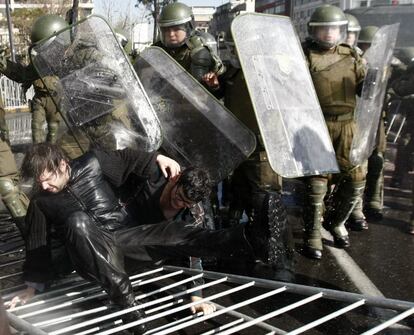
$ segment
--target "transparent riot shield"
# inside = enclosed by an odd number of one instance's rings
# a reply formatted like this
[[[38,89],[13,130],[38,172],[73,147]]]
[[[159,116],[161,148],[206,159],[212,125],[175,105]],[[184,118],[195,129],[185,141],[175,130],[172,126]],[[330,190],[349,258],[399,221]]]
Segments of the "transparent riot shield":
[[[350,152],[350,160],[352,164],[357,165],[361,164],[368,159],[375,147],[377,135],[378,126],[382,110],[387,83],[389,76],[389,71],[398,31],[399,24],[384,26],[379,29],[375,35],[370,47],[363,56],[367,62],[367,73],[363,85],[361,96],[358,100],[355,114],[356,128]]]
[[[272,168],[279,174],[285,177],[297,177],[339,172],[334,151],[311,78],[300,43],[289,18],[280,16],[249,13],[238,16],[234,19],[231,28],[237,51],[247,84],[266,151]]]
[[[256,144],[254,134],[246,127],[197,81],[163,50],[156,47],[150,47],[143,51],[134,66],[152,103],[162,125],[163,139],[162,148],[184,166],[194,165],[207,169],[215,182],[223,179],[253,152]]]
[[[86,19],[46,40],[41,41],[30,49],[30,57],[35,68],[54,100],[66,124],[70,129],[70,135],[66,134],[65,139],[74,137],[82,151],[87,151],[91,147],[98,147],[108,149],[121,149],[127,147],[137,148],[148,151],[156,150],[160,146],[162,138],[160,123],[142,86],[132,66],[113,32],[105,20],[97,16],[91,16]]]

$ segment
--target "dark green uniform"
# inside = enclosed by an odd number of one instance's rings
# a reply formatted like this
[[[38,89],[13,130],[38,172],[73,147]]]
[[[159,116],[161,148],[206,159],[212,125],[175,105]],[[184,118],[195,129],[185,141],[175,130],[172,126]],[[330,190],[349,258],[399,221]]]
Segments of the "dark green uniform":
[[[188,72],[197,80],[201,82],[203,76],[209,72],[222,73],[224,69],[222,62],[207,45],[203,39],[198,33],[194,31],[184,44],[175,48],[171,48],[167,47],[160,41],[154,45],[161,48],[164,50]]]
[[[51,143],[55,143],[57,139],[57,135],[61,119],[60,115],[53,100],[49,94],[47,87],[53,87],[53,84],[49,83],[44,84],[39,78],[32,83],[35,93],[35,94],[31,102],[32,122],[32,131],[33,143],[40,143],[46,141]],[[42,81],[54,81],[53,77],[45,77]],[[44,126],[45,122],[47,125],[47,131],[45,135]]]
[[[50,76],[42,79],[47,84],[45,85],[39,77],[32,64],[25,66],[21,64],[8,61],[7,60],[6,67],[1,70],[7,77],[15,81],[23,84],[27,88],[33,85],[35,94],[31,102],[32,122],[32,133],[33,143],[40,143],[46,140],[52,143],[56,141],[59,126],[61,118],[51,97],[46,87],[53,88],[52,81],[57,80]],[[45,122],[47,125],[47,134],[45,134],[44,127]]]
[[[5,118],[5,112],[2,101],[0,99],[0,176],[0,195],[2,200],[21,231],[24,232],[24,217],[25,217],[29,201],[26,195],[18,187],[19,176],[15,160],[10,148],[8,141],[8,130]]]
[[[331,177],[330,181],[336,185],[336,189],[330,200],[330,207],[325,216],[325,224],[334,237],[335,244],[341,248],[349,245],[348,235],[344,225],[355,205],[357,197],[363,192],[365,184],[365,172],[363,167],[354,167],[349,160],[349,154],[356,125],[354,119],[354,111],[356,104],[357,86],[362,83],[365,75],[364,65],[361,58],[354,49],[345,44],[340,44],[330,49],[320,48],[317,43],[308,40],[304,45],[304,52],[306,56],[312,78],[335,151],[341,173]],[[328,176],[319,176],[306,179],[307,193],[304,211],[305,231],[304,246],[316,250],[322,250],[322,243],[320,230],[324,205],[323,201],[327,192]]]

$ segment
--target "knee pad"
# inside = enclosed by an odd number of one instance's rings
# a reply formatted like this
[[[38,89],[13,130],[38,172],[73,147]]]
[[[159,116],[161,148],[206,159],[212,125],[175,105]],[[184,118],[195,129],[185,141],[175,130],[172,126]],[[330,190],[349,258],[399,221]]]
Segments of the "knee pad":
[[[26,215],[27,207],[27,203],[22,200],[22,195],[12,179],[2,177],[0,180],[0,195],[5,205],[8,209],[12,217],[21,217]]]

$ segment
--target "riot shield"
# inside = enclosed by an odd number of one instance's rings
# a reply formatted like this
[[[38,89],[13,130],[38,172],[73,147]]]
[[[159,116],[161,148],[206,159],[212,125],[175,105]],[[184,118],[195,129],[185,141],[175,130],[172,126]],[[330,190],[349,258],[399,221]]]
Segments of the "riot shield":
[[[248,13],[239,16],[234,19],[231,28],[234,40],[256,115],[257,120],[271,166],[279,174],[285,177],[297,177],[339,172],[334,151],[300,43],[289,18],[280,16]]]
[[[134,66],[152,103],[161,123],[164,138],[162,146],[168,154],[185,166],[193,165],[207,169],[214,181],[222,180],[253,152],[256,144],[254,134],[246,127],[198,82],[163,50],[156,47],[150,47],[143,51]]]
[[[374,36],[372,44],[363,57],[367,60],[367,73],[363,85],[361,96],[358,100],[355,114],[356,126],[356,131],[352,143],[350,154],[350,160],[352,164],[359,165],[368,159],[375,147],[377,135],[378,126],[382,110],[387,83],[389,76],[389,71],[398,31],[399,23],[381,27]]]
[[[105,20],[97,16],[91,16],[86,19],[46,40],[41,41],[30,49],[30,57],[35,68],[54,100],[67,126],[71,129],[71,133],[83,151],[87,151],[91,146],[113,150],[128,147],[149,151],[155,150],[160,146],[162,138],[159,121],[143,88],[133,68],[113,32]],[[53,77],[57,80],[44,80]]]

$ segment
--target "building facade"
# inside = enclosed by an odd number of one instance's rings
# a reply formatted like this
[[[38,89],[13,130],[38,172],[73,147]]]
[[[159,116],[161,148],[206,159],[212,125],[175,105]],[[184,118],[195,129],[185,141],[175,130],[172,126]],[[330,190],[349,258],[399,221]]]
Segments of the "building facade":
[[[214,14],[216,10],[216,8],[212,6],[193,6],[192,9],[194,17],[195,27],[198,30],[207,32],[209,29],[209,24],[212,19]]]
[[[73,5],[73,1],[65,0],[47,0],[43,1],[39,0],[38,1],[22,0],[8,0],[11,2],[9,6],[12,13],[19,10],[28,10],[43,9],[47,8],[48,12],[53,13],[58,13],[62,16]],[[0,0],[0,45],[5,45],[9,44],[9,38],[6,15],[6,0]],[[25,51],[27,47],[27,37],[22,36],[23,32],[19,31],[15,26],[13,32],[14,42],[17,53],[21,53]],[[93,0],[79,0],[79,17],[82,18],[91,14],[94,6]]]

